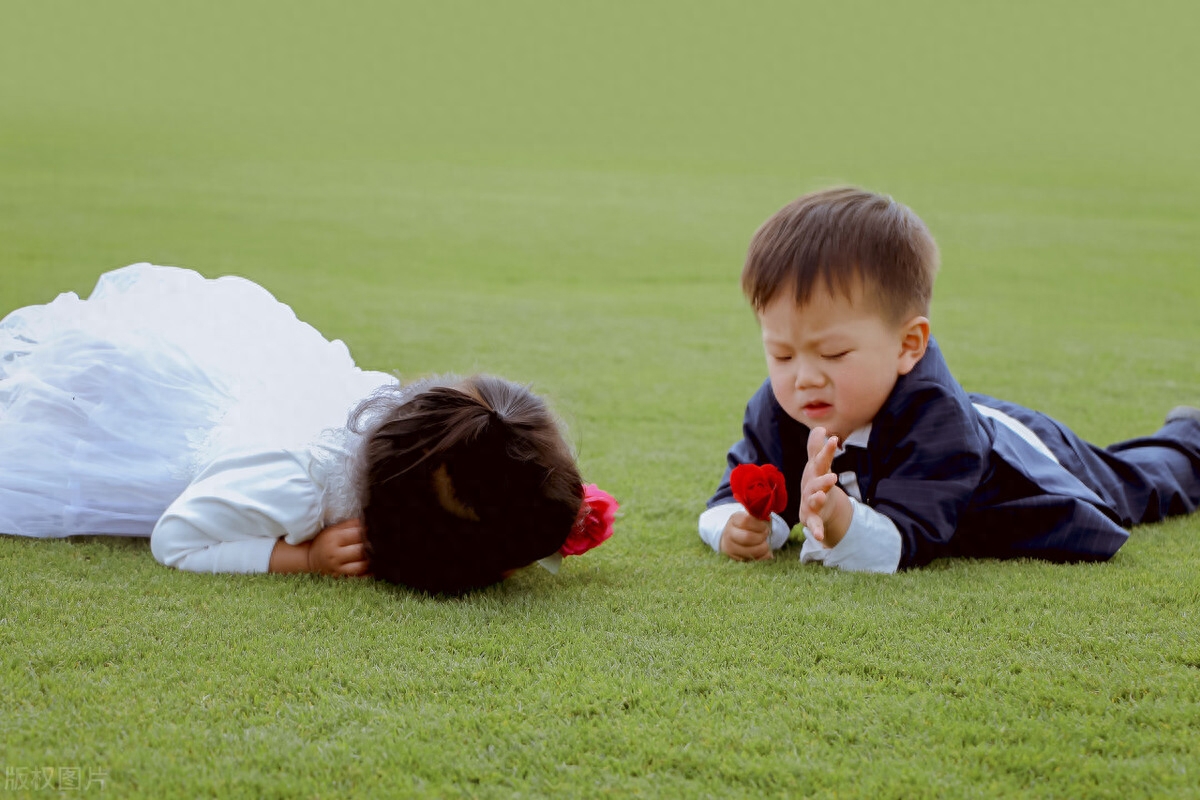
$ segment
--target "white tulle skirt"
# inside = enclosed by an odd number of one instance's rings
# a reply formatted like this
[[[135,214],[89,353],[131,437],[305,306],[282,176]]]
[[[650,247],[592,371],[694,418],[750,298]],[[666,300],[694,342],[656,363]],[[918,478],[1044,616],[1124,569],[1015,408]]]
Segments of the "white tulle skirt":
[[[363,381],[343,343],[326,339],[258,284],[234,276],[209,280],[194,271],[138,263],[103,275],[88,300],[67,292],[46,305],[18,309],[0,321],[0,533],[49,538],[85,534],[148,535],[163,511],[207,461],[223,450],[255,443],[301,441],[331,424],[344,424],[347,399]]]

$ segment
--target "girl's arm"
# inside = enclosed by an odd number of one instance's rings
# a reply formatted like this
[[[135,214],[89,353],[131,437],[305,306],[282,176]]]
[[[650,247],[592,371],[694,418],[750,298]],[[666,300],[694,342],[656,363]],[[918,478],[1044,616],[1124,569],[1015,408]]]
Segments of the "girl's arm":
[[[276,541],[270,557],[268,572],[291,573],[306,572],[345,576],[360,576],[368,574],[368,564],[364,550],[364,530],[361,520],[353,519],[327,527],[312,540],[293,545],[281,538]]]
[[[290,548],[311,548],[305,541],[321,528],[321,491],[298,461],[285,450],[240,454],[217,460],[207,467],[162,515],[151,536],[151,551],[160,563],[188,571],[249,573],[269,571],[277,543],[281,540]]]
[[[311,542],[304,542],[298,545],[288,544],[283,538],[276,540],[269,559],[268,571],[274,573],[300,573],[313,572],[310,563]]]

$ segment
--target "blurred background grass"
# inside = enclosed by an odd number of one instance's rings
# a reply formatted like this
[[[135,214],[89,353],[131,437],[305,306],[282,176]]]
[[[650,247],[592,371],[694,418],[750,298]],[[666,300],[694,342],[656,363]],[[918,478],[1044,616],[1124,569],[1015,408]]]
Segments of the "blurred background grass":
[[[926,217],[945,250],[934,323],[969,387],[1014,396],[1074,420],[1086,435],[1112,437],[1143,429],[1161,414],[1141,383],[1070,401],[1076,376],[1104,385],[1152,352],[1155,396],[1175,389],[1197,335],[1196,282],[1179,267],[1197,252],[1197,106],[1187,98],[1197,59],[1186,31],[1195,14],[1185,3],[842,4],[506,3],[369,3],[9,3],[0,43],[0,240],[6,308],[45,299],[47,287],[86,290],[98,271],[140,259],[248,275],[269,285],[323,331],[346,338],[363,362],[415,372],[478,368],[517,370],[560,389],[553,362],[630,358],[673,406],[712,389],[669,367],[710,344],[731,357],[719,383],[736,383],[713,407],[739,402],[756,375],[752,319],[737,312],[736,272],[749,234],[774,209],[803,190],[846,180],[893,193]],[[520,350],[556,345],[528,370],[488,348],[509,320],[520,321]],[[672,345],[644,352],[645,330],[605,330],[615,317],[638,320]],[[1136,410],[1128,428],[1109,431],[1099,417],[1111,401]],[[1063,323],[1047,331],[1032,323],[1049,316]]]
[[[789,560],[749,570],[720,562],[697,541],[693,520],[718,479],[746,399],[764,375],[756,328],[736,281],[748,237],[766,216],[804,190],[846,181],[893,194],[926,218],[944,250],[933,328],[964,386],[1039,407],[1101,443],[1149,432],[1172,404],[1200,402],[1200,242],[1196,6],[1188,3],[606,3],[4,2],[0,30],[0,310],[47,300],[60,290],[89,291],[98,273],[139,259],[259,280],[327,335],[345,339],[362,365],[411,375],[486,370],[534,383],[567,419],[587,477],[617,493],[626,508],[617,539],[558,580],[523,573],[508,589],[453,607],[343,585],[189,578],[157,569],[143,550],[93,543],[66,546],[0,540],[0,636],[12,684],[5,759],[14,766],[74,752],[120,767],[116,785],[156,794],[176,775],[178,793],[229,791],[242,710],[210,718],[190,704],[192,691],[239,703],[245,663],[221,663],[228,646],[278,654],[249,668],[269,677],[255,708],[299,708],[284,672],[323,657],[345,674],[376,670],[372,652],[427,677],[419,688],[467,739],[448,745],[453,768],[431,756],[438,744],[392,679],[323,682],[312,720],[259,723],[248,792],[292,793],[311,783],[274,784],[256,769],[333,774],[349,755],[311,745],[361,703],[388,715],[372,729],[436,795],[454,792],[511,761],[526,771],[507,790],[736,793],[836,790],[872,752],[885,765],[862,785],[886,788],[895,775],[907,794],[1028,791],[1045,781],[1051,792],[1184,788],[1169,741],[1195,723],[1196,694],[1170,695],[1195,673],[1176,635],[1195,618],[1195,520],[1136,535],[1111,570],[958,564],[896,580],[820,575]],[[139,686],[170,687],[177,668],[155,646],[184,640],[195,621],[214,626],[187,654],[209,665],[148,710],[165,716],[140,734],[114,732],[102,708],[147,711]],[[1014,625],[1045,626],[1041,611],[1077,601],[1074,581],[1096,582],[1082,608],[1034,637],[1024,678],[1005,678],[999,697],[975,672],[998,659],[989,642],[1023,639]],[[575,709],[559,748],[624,744],[624,755],[545,782],[562,749],[523,762],[522,752],[565,697]],[[811,658],[850,665],[832,689],[795,678],[786,698],[757,689]],[[521,677],[547,629],[578,664],[532,685]],[[954,591],[983,581],[981,608],[1026,607],[1030,617],[954,619]],[[1113,783],[1095,727],[1150,754]],[[312,651],[312,636],[355,636],[366,614],[387,620],[347,656]],[[1050,715],[987,734],[1057,692],[1080,698],[1063,722]],[[633,716],[612,710],[613,671],[658,699]],[[360,767],[338,791],[395,785],[376,773],[383,755],[359,740]],[[69,713],[47,697],[77,684],[110,686],[93,709]],[[1127,715],[1085,703],[1091,692],[1125,698],[1130,674],[1148,675]],[[877,752],[912,724],[913,702],[935,725],[887,759]],[[291,607],[311,590],[339,612],[318,626]],[[190,725],[206,748],[164,764],[153,742],[183,746]],[[227,592],[281,632],[252,639]],[[272,758],[298,727],[310,743],[302,765]],[[527,713],[472,712],[471,705],[502,692]],[[895,653],[897,682],[878,686],[878,664],[858,653]],[[698,712],[691,682],[665,680],[660,663],[706,679]],[[953,699],[965,677],[978,701],[967,724]],[[819,619],[842,635],[825,635],[805,623],[816,593],[827,604]],[[80,658],[66,629],[88,623],[92,656]],[[1008,743],[996,761],[973,762],[989,734]],[[136,643],[137,659],[110,658],[114,636]],[[763,617],[782,653],[760,659]],[[801,713],[807,744],[779,737]],[[1133,616],[1147,586],[1163,583],[1154,603]],[[1043,752],[1066,739],[1064,761],[1048,766]],[[1106,679],[1091,660],[1128,664]],[[920,664],[930,658],[949,667],[930,679]],[[1139,729],[1139,713],[1160,721],[1157,734]],[[413,653],[379,644],[393,631]],[[482,688],[471,676],[483,667],[498,670]],[[446,640],[476,654],[464,662]]]

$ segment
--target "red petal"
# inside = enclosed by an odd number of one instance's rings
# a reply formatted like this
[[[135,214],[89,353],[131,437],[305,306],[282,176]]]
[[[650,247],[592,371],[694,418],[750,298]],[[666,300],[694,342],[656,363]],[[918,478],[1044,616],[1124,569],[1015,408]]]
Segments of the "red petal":
[[[741,464],[733,469],[730,478],[731,489],[735,500],[742,502],[749,485],[757,478],[761,478],[761,468],[755,464]]]
[[[776,513],[781,513],[787,508],[787,492],[785,475],[772,464],[766,464],[762,469],[764,477],[771,486],[774,498],[769,511]]]
[[[730,479],[731,488],[735,500],[743,505],[749,513],[758,518],[765,520],[769,518],[772,511],[781,511],[786,505],[786,490],[782,488],[784,484],[782,473],[772,465],[741,464],[733,470]],[[778,497],[782,494],[784,500],[781,505]]]

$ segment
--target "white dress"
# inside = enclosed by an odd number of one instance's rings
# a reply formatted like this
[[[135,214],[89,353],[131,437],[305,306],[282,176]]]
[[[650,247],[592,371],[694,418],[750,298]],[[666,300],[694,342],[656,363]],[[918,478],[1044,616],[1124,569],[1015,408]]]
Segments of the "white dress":
[[[209,280],[190,270],[136,264],[103,275],[88,300],[67,292],[48,304],[18,309],[0,321],[0,533],[47,538],[86,534],[152,536],[152,550],[160,562],[194,571],[265,572],[274,543],[280,536],[295,544],[360,511],[354,471],[359,437],[346,429],[348,411],[377,388],[397,382],[390,375],[358,369],[342,341],[329,341],[256,283],[232,276]]]

